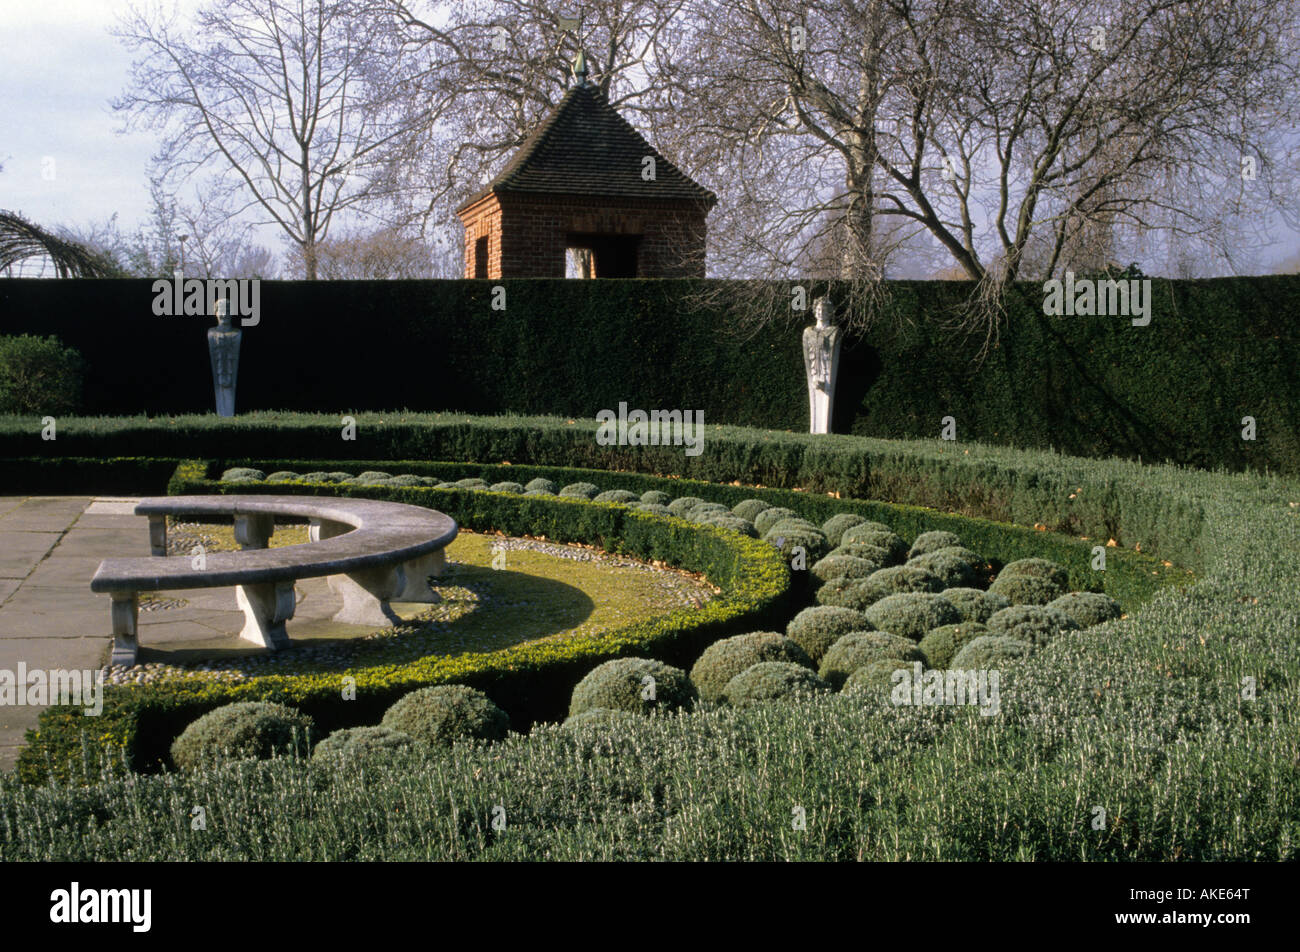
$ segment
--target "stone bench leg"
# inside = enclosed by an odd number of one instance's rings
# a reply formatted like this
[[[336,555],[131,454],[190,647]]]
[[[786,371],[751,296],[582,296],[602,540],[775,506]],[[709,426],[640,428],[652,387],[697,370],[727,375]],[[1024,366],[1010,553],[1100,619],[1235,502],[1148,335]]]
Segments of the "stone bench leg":
[[[138,653],[138,592],[113,592],[111,596],[111,613],[113,642],[110,663],[114,665],[135,666]]]
[[[388,627],[403,621],[392,609],[388,602],[405,589],[405,574],[399,565],[358,571],[353,573],[328,576],[331,590],[343,598],[343,607],[333,618],[335,622],[376,627]]]
[[[334,537],[350,531],[353,527],[349,524],[314,518],[311,518],[308,530],[309,541],[315,542]]]
[[[234,516],[234,535],[236,540],[244,550],[253,549],[264,549],[268,547],[269,540],[274,530],[274,520],[272,516],[267,514],[246,514]]]
[[[166,535],[166,515],[149,515],[149,528],[151,552],[153,556],[167,556]]]
[[[293,616],[296,605],[293,581],[283,581],[236,586],[237,602],[245,614],[246,622],[240,634],[240,638],[271,650],[278,650],[288,646],[289,642],[284,623]]]
[[[396,601],[436,603],[441,601],[441,596],[430,588],[428,578],[432,576],[441,576],[446,568],[445,552],[441,549],[409,561],[402,566],[402,573],[404,577],[404,584],[400,594],[396,597]]]

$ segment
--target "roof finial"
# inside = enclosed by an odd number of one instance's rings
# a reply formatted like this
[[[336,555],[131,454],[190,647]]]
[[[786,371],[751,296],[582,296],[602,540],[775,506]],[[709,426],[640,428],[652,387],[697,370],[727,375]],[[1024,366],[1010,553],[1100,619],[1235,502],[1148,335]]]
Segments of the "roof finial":
[[[573,64],[573,73],[577,81],[578,87],[585,87],[587,84],[588,70],[585,55],[585,51],[580,48],[579,52]]]

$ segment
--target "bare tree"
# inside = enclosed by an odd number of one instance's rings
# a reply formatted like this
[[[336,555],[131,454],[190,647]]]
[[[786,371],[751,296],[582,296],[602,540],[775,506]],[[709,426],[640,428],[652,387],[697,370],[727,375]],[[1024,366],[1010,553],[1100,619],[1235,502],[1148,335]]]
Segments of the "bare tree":
[[[732,174],[718,188],[726,228],[712,228],[711,258],[760,276],[793,276],[800,251],[827,221],[844,221],[841,277],[869,282],[881,270],[880,249],[870,240],[884,217],[898,217],[924,229],[976,283],[971,306],[960,316],[969,323],[996,320],[1004,286],[1019,276],[1026,256],[1036,255],[1047,275],[1116,232],[1163,229],[1181,237],[1198,236],[1227,253],[1234,238],[1219,216],[1205,214],[1205,195],[1229,190],[1247,207],[1294,218],[1296,176],[1282,139],[1298,126],[1296,2],[1264,0],[841,0],[696,0],[689,9],[689,55],[678,55],[671,77],[696,149],[690,165],[728,169]],[[1255,162],[1253,187],[1243,189],[1239,171],[1244,156]],[[1165,171],[1178,169],[1178,187],[1170,189]],[[870,309],[847,317],[869,322]]]
[[[327,239],[317,244],[318,269],[321,277],[330,280],[368,280],[413,279],[437,277],[455,277],[460,275],[437,273],[435,250],[419,239],[393,228],[384,228],[369,232],[354,231]],[[291,251],[290,264],[294,263]]]
[[[370,176],[382,150],[406,134],[405,127],[393,121],[393,103],[402,90],[381,79],[385,67],[396,55],[365,13],[364,6],[347,0],[208,0],[188,27],[159,15],[132,9],[115,33],[138,54],[128,91],[113,102],[128,118],[128,128],[138,123],[166,130],[160,162],[179,177],[220,168],[246,203],[233,214],[255,206],[300,249],[304,277],[317,276],[315,246],[327,236],[336,215],[368,208],[382,199],[382,180]]]

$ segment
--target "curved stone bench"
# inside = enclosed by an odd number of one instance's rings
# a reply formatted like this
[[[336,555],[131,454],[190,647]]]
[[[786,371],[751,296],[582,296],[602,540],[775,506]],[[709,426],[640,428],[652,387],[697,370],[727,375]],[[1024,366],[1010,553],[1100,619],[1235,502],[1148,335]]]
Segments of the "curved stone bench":
[[[236,586],[237,600],[247,619],[239,637],[274,651],[289,644],[284,623],[294,615],[294,584],[297,579],[328,576],[330,587],[343,597],[343,608],[333,617],[336,622],[384,627],[402,620],[389,606],[390,601],[435,602],[440,600],[427,581],[445,568],[444,548],[458,533],[457,523],[445,514],[415,506],[372,500],[288,495],[151,497],[136,504],[135,514],[149,516],[152,557],[113,558],[102,561],[91,581],[91,590],[112,596],[113,664],[134,665],[138,651],[138,607],[140,591]],[[166,558],[166,516],[233,517],[235,537],[242,551]],[[309,519],[309,543],[272,549],[267,547],[277,516]]]

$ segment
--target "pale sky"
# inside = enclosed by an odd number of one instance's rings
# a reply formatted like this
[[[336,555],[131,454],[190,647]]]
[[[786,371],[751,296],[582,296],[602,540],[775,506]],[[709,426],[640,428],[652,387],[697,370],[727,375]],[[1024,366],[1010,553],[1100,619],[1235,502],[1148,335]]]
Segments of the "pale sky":
[[[127,7],[127,0],[0,0],[0,193],[0,208],[16,211],[46,229],[64,225],[83,228],[118,214],[118,226],[128,234],[145,224],[150,210],[147,175],[149,159],[159,143],[156,133],[145,131],[122,135],[123,118],[114,114],[109,102],[126,88],[132,55],[109,30]],[[1259,256],[1264,267],[1295,254],[1300,247],[1299,235],[1278,233],[1280,240]],[[273,228],[262,229],[257,240],[279,254],[283,249]],[[181,9],[192,9],[197,0],[180,0]]]

